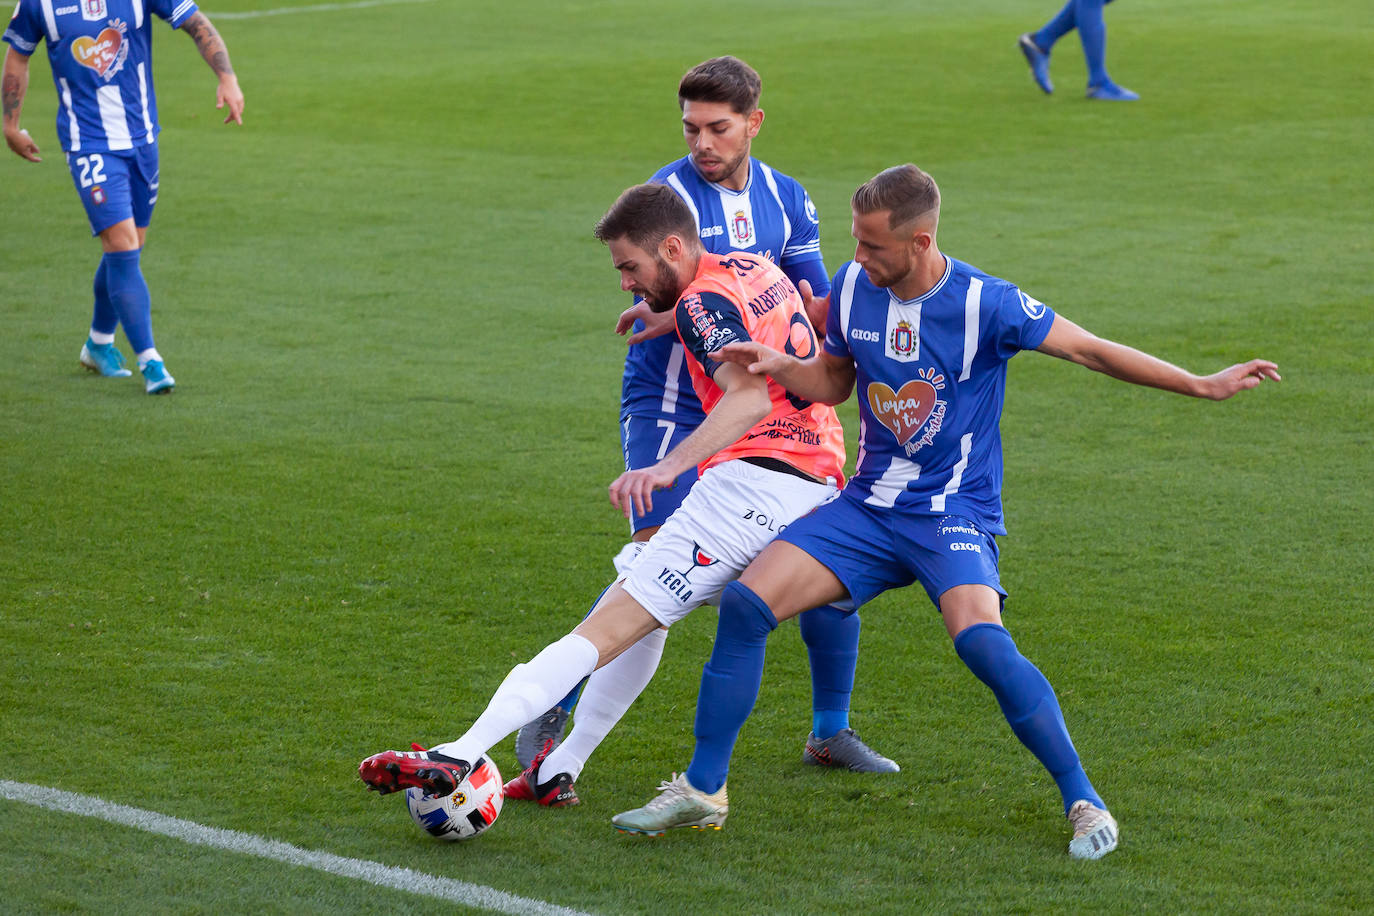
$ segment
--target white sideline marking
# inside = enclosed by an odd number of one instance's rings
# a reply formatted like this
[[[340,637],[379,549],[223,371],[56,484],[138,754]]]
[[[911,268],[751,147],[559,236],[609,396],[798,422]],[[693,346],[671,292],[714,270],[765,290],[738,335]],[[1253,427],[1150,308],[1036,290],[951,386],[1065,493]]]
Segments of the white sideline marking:
[[[478,885],[365,860],[347,858],[231,830],[215,828],[142,809],[116,804],[102,799],[41,786],[0,780],[0,797],[56,811],[87,816],[192,843],[309,868],[394,889],[517,916],[588,916],[582,912]]]
[[[355,2],[326,3],[313,5],[286,7],[263,10],[209,13],[205,14],[213,21],[228,20],[249,19],[291,14],[337,11],[401,4],[407,4],[431,2],[431,0],[355,0]]]

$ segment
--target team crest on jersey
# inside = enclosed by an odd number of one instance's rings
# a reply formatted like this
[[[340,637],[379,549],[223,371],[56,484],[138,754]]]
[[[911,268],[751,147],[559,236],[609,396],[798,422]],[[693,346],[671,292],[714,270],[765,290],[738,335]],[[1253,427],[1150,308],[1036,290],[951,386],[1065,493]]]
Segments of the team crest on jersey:
[[[809,195],[805,195],[804,207],[807,218],[814,224],[818,225],[819,221],[817,210]]]
[[[894,435],[909,457],[932,442],[940,430],[947,408],[947,402],[938,396],[945,386],[946,378],[935,369],[920,368],[917,372],[917,378],[909,380],[897,391],[881,381],[869,384],[866,394],[869,406],[875,418]]]
[[[77,62],[95,71],[107,82],[120,72],[128,56],[127,25],[121,20],[110,20],[110,25],[93,38],[86,36],[79,36],[71,42],[71,52]]]
[[[755,242],[754,227],[750,215],[741,209],[736,211],[733,218],[730,222],[730,228],[734,247],[745,247],[752,246]]]
[[[905,360],[916,359],[919,355],[919,339],[918,330],[905,320],[899,320],[890,328],[888,340],[888,355],[896,359]]]
[[[90,193],[92,201],[97,205],[103,205],[106,199],[106,195],[101,186],[97,185],[92,188]]]
[[[94,22],[104,20],[107,15],[107,11],[106,0],[82,0],[81,5],[81,11],[84,20]]]

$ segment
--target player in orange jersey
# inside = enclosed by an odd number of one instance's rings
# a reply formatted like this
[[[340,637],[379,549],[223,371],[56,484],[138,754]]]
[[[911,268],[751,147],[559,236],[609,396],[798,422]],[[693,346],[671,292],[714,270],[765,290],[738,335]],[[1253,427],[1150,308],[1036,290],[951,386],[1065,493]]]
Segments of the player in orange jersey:
[[[730,342],[751,340],[805,357],[818,348],[798,290],[774,263],[752,254],[713,255],[704,251],[691,210],[670,187],[650,183],[628,189],[595,227],[597,237],[608,245],[624,290],[639,295],[657,312],[672,311],[692,368],[693,383],[708,415],[703,423],[654,466],[625,472],[609,486],[610,502],[627,514],[651,508],[654,490],[669,486],[684,470],[698,465],[701,478],[621,579],[607,589],[589,616],[567,635],[511,671],[481,715],[462,737],[426,751],[384,751],[363,761],[358,772],[368,787],[385,793],[413,786],[432,794],[449,793],[488,749],[550,706],[580,680],[659,627],[667,627],[701,604],[712,603],[781,529],[832,497],[842,482],[843,434],[833,408],[800,400],[773,381],[732,363],[718,363],[705,356]],[[558,807],[578,802],[571,778],[563,772],[540,784],[537,775],[542,756],[507,786],[507,794]],[[719,794],[719,817],[723,820],[726,806],[723,788]]]

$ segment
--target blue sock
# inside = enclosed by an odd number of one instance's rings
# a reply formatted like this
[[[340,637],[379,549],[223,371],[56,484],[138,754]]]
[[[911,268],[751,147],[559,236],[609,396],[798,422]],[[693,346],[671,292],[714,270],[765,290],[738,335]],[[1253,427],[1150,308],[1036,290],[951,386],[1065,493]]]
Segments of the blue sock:
[[[1110,82],[1105,66],[1106,30],[1103,12],[1104,0],[1075,0],[1076,24],[1087,64],[1089,86],[1095,86]]]
[[[1075,0],[1067,0],[1066,5],[1044,26],[1038,31],[1032,34],[1033,41],[1043,52],[1048,53],[1056,42],[1075,27]]]
[[[1089,782],[1070,738],[1052,687],[1040,671],[1019,653],[1008,631],[999,624],[981,623],[966,628],[953,640],[956,652],[974,674],[992,690],[1015,734],[1051,774],[1061,791],[1066,814],[1073,802],[1085,798],[1101,808],[1106,807]]]
[[[761,682],[767,637],[778,623],[768,606],[752,591],[736,581],[729,584],[722,594],[717,634],[711,656],[703,670],[695,723],[696,749],[685,775],[693,787],[709,794],[717,792],[725,783],[730,759],[740,730],[756,702]]]
[[[106,262],[103,256],[94,275],[93,288],[93,296],[94,300],[91,326],[92,330],[107,334],[113,334],[117,328],[119,317],[109,298]]]
[[[860,621],[857,612],[844,612],[832,607],[819,607],[803,613],[799,618],[801,634],[809,655],[812,680],[813,704],[813,733],[819,740],[824,740],[849,727],[849,711],[857,664]]]
[[[556,705],[571,713],[574,708],[586,683],[587,679],[583,677]],[[611,586],[606,586],[594,601],[583,619],[587,618]]]
[[[151,304],[149,290],[140,268],[140,248],[131,251],[109,252],[105,253],[102,260],[105,268],[109,298],[135,354],[154,347],[151,325]]]

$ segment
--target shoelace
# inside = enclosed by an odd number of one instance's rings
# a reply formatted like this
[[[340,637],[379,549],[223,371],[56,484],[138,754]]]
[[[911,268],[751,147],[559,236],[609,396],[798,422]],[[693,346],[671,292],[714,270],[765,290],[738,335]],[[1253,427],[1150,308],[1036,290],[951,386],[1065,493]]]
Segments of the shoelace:
[[[679,774],[673,773],[672,778],[661,783],[658,788],[660,794],[645,805],[646,809],[657,810],[671,804],[676,797],[688,795],[685,788],[679,780]]]
[[[1106,823],[1105,812],[1088,803],[1070,810],[1069,819],[1076,833],[1088,834]]]

